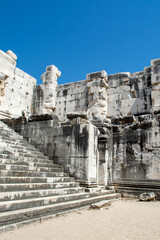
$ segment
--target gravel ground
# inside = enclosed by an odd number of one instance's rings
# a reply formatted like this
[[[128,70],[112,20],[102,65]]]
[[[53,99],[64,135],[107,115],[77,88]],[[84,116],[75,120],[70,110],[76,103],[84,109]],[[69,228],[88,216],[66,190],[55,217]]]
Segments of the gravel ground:
[[[5,233],[0,234],[0,240],[59,240],[118,240],[160,240],[160,202],[140,202],[136,200],[118,200],[110,206],[99,210],[90,210],[86,209],[57,217],[47,221],[18,229],[11,232]]]

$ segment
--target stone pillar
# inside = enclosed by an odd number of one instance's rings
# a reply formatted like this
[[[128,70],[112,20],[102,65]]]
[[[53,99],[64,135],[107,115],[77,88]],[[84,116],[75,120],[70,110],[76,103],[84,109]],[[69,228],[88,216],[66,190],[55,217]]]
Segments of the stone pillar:
[[[108,159],[108,152],[107,143],[107,139],[103,140],[99,140],[98,146],[99,152],[99,158],[98,175],[98,184],[101,185],[107,186],[108,174],[107,175]]]
[[[71,113],[66,116],[70,119],[72,127],[72,131],[71,135],[72,139],[72,145],[71,154],[70,159],[71,157],[71,162],[77,162],[77,164],[75,164],[75,172],[77,171],[77,172],[74,176],[77,178],[82,186],[89,187],[93,187],[97,186],[98,180],[98,174],[97,170],[98,160],[98,140],[99,132],[98,128],[93,125],[87,118],[87,116],[81,114],[75,113]],[[78,164],[79,159],[80,160],[80,164]],[[77,167],[80,169],[76,169]],[[81,175],[79,174],[81,171]]]
[[[8,83],[6,80],[10,77],[11,79],[14,75],[14,71],[15,72],[17,56],[10,50],[6,51],[8,52],[6,53],[0,50],[0,119],[7,118],[9,117],[9,107],[8,100],[7,98],[11,97],[7,95],[6,94],[6,88],[8,87]]]
[[[160,110],[160,59],[154,59],[156,60],[151,60],[151,74],[152,90],[151,94],[152,100],[152,111],[155,112]]]
[[[43,104],[42,108],[43,114],[52,114],[54,111],[56,103],[56,98],[57,78],[61,76],[61,73],[58,69],[58,68],[53,65],[51,65],[46,68],[46,72],[42,74],[41,78],[43,82],[42,86],[43,92]]]
[[[98,120],[102,121],[107,117],[108,113],[107,93],[108,84],[107,81],[107,73],[103,70],[104,71],[87,74],[87,78],[88,82],[87,81],[88,93],[88,108],[89,116],[91,120]]]

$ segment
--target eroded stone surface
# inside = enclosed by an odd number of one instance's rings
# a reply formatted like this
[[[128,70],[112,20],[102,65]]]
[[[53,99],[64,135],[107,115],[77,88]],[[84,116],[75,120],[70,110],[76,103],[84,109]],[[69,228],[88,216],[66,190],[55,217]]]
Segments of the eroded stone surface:
[[[19,126],[21,133],[35,143],[41,150],[64,166],[73,175],[78,179],[80,179],[89,185],[90,183],[107,185],[108,181],[117,180],[133,181],[159,180],[160,176],[159,172],[160,166],[159,162],[160,146],[159,116],[160,112],[160,59],[151,60],[151,66],[144,68],[142,72],[130,73],[126,72],[109,75],[104,71],[96,72],[87,74],[86,80],[60,85],[57,84],[57,79],[61,74],[59,70],[53,65],[48,66],[45,73],[41,76],[43,84],[36,86],[36,80],[21,70],[16,67],[16,57],[12,54],[6,54],[0,50],[0,114],[1,118],[15,118],[27,116],[30,122],[27,125],[27,120],[22,122],[27,126]]]
[[[156,196],[154,192],[150,192],[146,193],[141,193],[139,196],[139,200],[142,201],[155,201]]]
[[[17,58],[16,54],[11,51],[12,50],[8,50],[7,53],[8,55],[12,57],[16,62]]]

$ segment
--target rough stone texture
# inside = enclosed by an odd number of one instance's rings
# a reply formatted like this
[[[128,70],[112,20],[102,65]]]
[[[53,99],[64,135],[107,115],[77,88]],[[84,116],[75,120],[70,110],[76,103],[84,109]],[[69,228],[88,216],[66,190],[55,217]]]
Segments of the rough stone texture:
[[[151,68],[146,68],[143,72],[139,72],[131,74],[129,73],[121,73],[115,74],[108,76],[108,81],[109,85],[107,93],[108,93],[108,110],[109,108],[108,114],[110,117],[119,116],[123,116],[135,114],[139,114],[146,113],[150,111],[152,105],[151,96]]]
[[[63,121],[67,119],[67,114],[73,112],[77,112],[82,113],[87,112],[88,104],[88,93],[87,82],[86,80],[84,81],[77,82],[61,85],[60,84],[57,88],[57,97],[55,113],[59,117],[60,121]]]
[[[146,114],[146,115],[137,116],[137,117],[124,118],[113,120],[113,132],[114,130],[113,137],[113,180],[123,180],[153,180],[160,179],[160,163],[159,159],[160,149],[159,123],[159,114],[157,115]]]
[[[160,122],[160,59],[151,60],[151,66],[144,68],[144,71],[133,73],[120,73],[109,75],[104,71],[96,72],[87,74],[86,80],[57,86],[57,79],[61,74],[57,68],[53,65],[47,67],[45,72],[42,76],[43,85],[35,86],[35,79],[34,79],[16,67],[15,57],[11,53],[8,55],[0,50],[0,100],[1,104],[0,113],[1,117],[6,118],[8,113],[13,118],[22,117],[23,126],[19,126],[19,131],[51,158],[60,164],[74,176],[85,184],[98,184],[107,185],[114,182],[132,182],[135,188],[137,182],[145,184],[147,180],[154,185],[155,181],[160,183],[160,163],[159,159],[160,151]],[[27,125],[27,119],[25,120],[24,115],[28,115],[30,121]]]
[[[97,184],[97,153],[98,129],[88,122],[80,118],[76,118],[74,122],[70,123],[62,124],[55,120],[29,122],[27,125],[23,126],[23,130],[19,129],[18,130],[19,124],[16,130],[22,133],[25,138],[26,138],[39,149],[47,155],[57,163],[64,167],[65,171],[69,172],[71,176],[73,176],[82,183],[88,185]]]
[[[0,118],[9,117],[7,116],[14,117],[18,117],[24,114],[27,116],[31,115],[33,89],[36,83],[36,79],[35,79],[29,75],[18,68],[16,67],[16,63],[14,53],[11,53],[11,51],[7,54],[1,51],[0,52]]]
[[[46,68],[46,72],[42,74],[41,78],[43,82],[43,84],[38,86],[34,89],[33,102],[33,114],[53,114],[56,105],[57,85],[57,78],[60,77],[61,73],[54,65],[51,65]]]
[[[30,223],[40,218],[48,217],[57,213],[59,214],[76,208],[80,208],[100,201],[109,201],[119,198],[119,194],[115,194],[115,190],[105,190],[104,188],[99,192],[85,192],[85,188],[80,187],[73,177],[69,177],[69,174],[64,172],[63,167],[50,160],[41,152],[32,145],[27,142],[23,137],[7,126],[4,122],[0,121],[0,232],[6,230],[10,230],[18,226]],[[87,147],[84,147],[82,141],[80,141],[76,146],[81,148],[87,150]],[[93,173],[91,166],[88,161],[90,159],[86,159],[86,165],[88,165],[88,169]],[[92,141],[91,136],[90,136],[88,141]],[[91,179],[91,174],[87,177]],[[89,152],[88,156],[92,156]],[[77,137],[76,141],[78,141]]]
[[[14,54],[10,49],[9,51],[8,49],[7,54],[12,57],[16,62],[17,58],[16,54]]]
[[[156,196],[155,196],[154,192],[149,192],[151,193],[144,193],[140,194],[139,199],[141,201],[155,201]]]

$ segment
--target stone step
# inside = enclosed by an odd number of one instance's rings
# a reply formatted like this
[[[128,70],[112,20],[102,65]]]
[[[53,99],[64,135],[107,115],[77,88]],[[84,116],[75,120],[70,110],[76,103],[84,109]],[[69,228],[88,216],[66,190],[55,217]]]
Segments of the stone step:
[[[23,136],[15,134],[5,133],[0,133],[0,139],[2,140],[3,139],[7,139],[5,140],[9,139],[7,140],[12,139],[12,140],[15,139],[15,140],[18,139],[20,140],[21,139],[22,141],[23,137]]]
[[[4,177],[6,176],[11,177],[15,177],[13,176],[18,177],[56,177],[57,175],[60,176],[65,176],[65,175],[64,171],[59,168],[58,168],[53,172],[41,172],[33,170],[28,171],[16,170],[0,170],[0,177]]]
[[[19,171],[20,170],[31,171],[46,172],[55,172],[58,168],[58,171],[64,171],[64,170],[61,166],[57,165],[53,165],[49,167],[38,167],[35,165],[28,165],[28,166],[16,164],[9,163],[11,164],[6,163],[4,164],[1,163],[0,166],[0,170],[15,170]]]
[[[18,160],[26,162],[30,162],[41,163],[39,164],[43,163],[48,164],[48,163],[52,163],[53,161],[48,159],[46,156],[40,158],[31,156],[30,157],[24,156],[17,156],[12,154],[6,153],[1,153],[0,155],[0,159],[4,159],[15,160],[19,161]]]
[[[22,148],[17,148],[19,149],[13,148],[8,147],[13,154],[15,154],[15,153],[19,155],[33,156],[37,156],[40,157],[38,156],[44,157],[44,153],[41,152],[37,150],[29,150],[25,148],[24,149]]]
[[[6,146],[12,148],[16,150],[20,150],[33,151],[38,151],[39,153],[38,149],[34,148],[36,147],[21,145],[23,144],[16,144],[18,145],[14,144],[6,143]]]
[[[72,209],[73,210],[77,208],[80,208],[85,206],[89,206],[90,204],[105,200],[107,200],[119,198],[119,194],[108,194],[110,195],[97,196],[86,198],[80,200],[76,200],[58,203],[56,203],[48,205],[39,206],[31,208],[16,210],[12,211],[8,211],[0,213],[0,226],[2,226],[20,222],[22,222],[29,219],[33,219],[37,217],[41,217],[58,213],[59,214],[62,212],[64,212]],[[3,228],[1,228],[2,230],[3,232]]]
[[[0,212],[11,211],[21,209],[34,207],[47,205],[54,204],[62,202],[77,200],[87,198],[93,197],[99,195],[96,193],[92,194],[84,192],[77,192],[79,193],[69,194],[65,194],[61,195],[41,197],[33,198],[23,199],[8,201],[1,201],[0,204]],[[102,196],[107,195],[111,195],[109,192],[105,192],[107,193],[100,195]]]
[[[15,131],[11,128],[6,125],[1,126],[0,124],[0,133],[1,131],[4,132],[2,131],[7,132],[12,132],[19,135],[19,133]]]
[[[15,166],[13,165],[17,166],[16,165],[24,166],[29,168],[30,167],[35,167],[36,169],[43,168],[61,168],[62,170],[62,166],[61,166],[57,164],[51,163],[53,162],[49,163],[45,163],[41,162],[43,163],[32,162],[28,162],[16,160],[6,159],[0,159],[0,164],[12,165]]]
[[[23,136],[20,135],[15,132],[8,131],[2,130],[4,131],[0,131],[0,133],[1,139],[6,138],[15,139],[15,138],[20,140],[21,139],[22,141],[23,137]]]
[[[127,198],[138,198],[141,193],[154,192],[156,196],[156,200],[160,200],[160,189],[158,186],[156,189],[155,185],[152,189],[152,187],[148,188],[143,187],[142,189],[142,187],[138,188],[138,186],[136,187],[120,187],[116,188],[116,192],[121,194],[122,197]]]
[[[54,196],[58,195],[75,194],[84,192],[84,189],[80,187],[73,188],[72,186],[72,188],[48,189],[41,190],[23,191],[1,192],[0,195],[0,202],[5,201],[10,201],[24,199],[36,198],[43,197]]]
[[[60,166],[54,163],[34,146],[27,142],[27,140],[3,123],[0,122],[0,145],[2,142],[0,157],[0,227],[1,230],[3,225],[20,224],[30,220],[31,219],[35,219],[58,213],[67,211],[88,205],[100,201],[114,199],[120,196],[119,194],[115,194],[113,190],[105,190],[102,187],[99,192],[86,192],[84,188],[80,187],[78,182],[76,182],[74,178],[70,177],[68,173],[64,173],[64,169]]]
[[[15,131],[11,128],[5,126],[1,127],[3,126],[0,126],[0,134],[7,133],[11,133],[17,135],[19,135],[19,133]]]
[[[56,166],[58,167],[48,167],[50,168],[46,167],[40,167],[39,166],[38,171],[42,172],[46,172],[50,173],[55,172],[58,168],[58,171],[64,171],[64,169],[60,166]]]
[[[2,141],[7,144],[12,144],[26,146],[30,147],[31,146],[36,149],[36,147],[28,142],[27,140],[23,138],[24,139],[20,139],[16,138],[18,139],[14,139],[12,140],[11,138],[5,139],[0,138],[0,141],[4,140]]]
[[[8,158],[4,159],[6,158],[0,158],[0,164],[8,164],[17,165],[28,166],[32,165],[31,166],[33,165],[34,167],[34,163],[30,162],[32,163],[19,160],[6,159]]]
[[[34,161],[34,166],[36,166],[42,168],[42,167],[46,168],[50,168],[51,166],[51,168],[55,166],[60,167],[58,168],[63,168],[61,165],[55,164],[50,160],[50,163],[46,163],[40,162],[41,163],[37,162],[39,163],[35,162]]]
[[[13,153],[17,156],[31,158],[32,158],[47,159],[49,159],[43,155],[43,153],[38,152],[37,154],[29,153],[15,152]]]
[[[33,162],[28,162],[20,160],[4,159],[6,158],[2,159],[0,157],[0,164],[7,164],[16,165],[29,166],[33,166],[39,168],[39,167],[52,168],[61,168],[63,167],[57,164],[52,163],[52,161],[49,162],[51,163],[47,163],[39,162],[41,163]]]
[[[33,166],[18,165],[18,162],[15,166],[15,164],[11,165],[13,164],[0,164],[0,170],[19,170],[17,171],[22,170],[22,171],[25,170],[29,170],[27,171],[31,170],[35,170],[33,171],[37,170],[37,168]]]
[[[90,196],[90,194],[86,193],[80,193],[78,194],[71,194],[54,196],[44,197],[29,199],[16,200],[0,202],[0,213],[2,212],[11,211],[28,208],[36,207],[41,206],[54,204],[62,202],[71,201],[85,198],[89,198]]]
[[[77,182],[73,181],[74,182],[63,182],[47,183],[25,183],[7,184],[0,184],[0,192],[19,191],[24,191],[36,190],[41,191],[43,189],[47,189],[47,190],[51,189],[64,188],[70,188],[79,187],[79,184]]]
[[[114,183],[114,181],[109,184],[116,187],[122,186],[125,187],[143,187],[141,188],[146,187],[153,187],[157,188],[158,186],[160,189],[160,180],[133,180],[135,181],[131,180],[132,181],[126,180],[128,181],[115,181]]]
[[[7,183],[5,184],[10,183],[10,184],[13,183],[46,183],[63,182],[71,182],[75,181],[75,179],[70,177],[62,177],[64,176],[58,177],[21,177],[11,176],[9,177],[5,176],[1,176],[0,179],[0,184],[3,183]],[[64,174],[63,172],[62,174]]]

